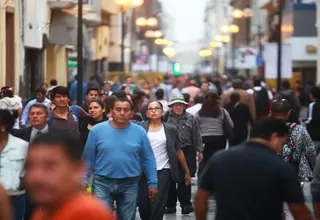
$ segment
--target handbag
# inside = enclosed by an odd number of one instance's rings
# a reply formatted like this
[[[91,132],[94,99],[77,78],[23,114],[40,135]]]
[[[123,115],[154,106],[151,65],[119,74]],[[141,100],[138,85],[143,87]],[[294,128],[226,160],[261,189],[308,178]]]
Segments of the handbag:
[[[226,116],[225,109],[222,109],[223,119],[223,127],[224,135],[228,140],[233,139],[235,135],[234,136],[234,132],[233,129],[228,120]]]

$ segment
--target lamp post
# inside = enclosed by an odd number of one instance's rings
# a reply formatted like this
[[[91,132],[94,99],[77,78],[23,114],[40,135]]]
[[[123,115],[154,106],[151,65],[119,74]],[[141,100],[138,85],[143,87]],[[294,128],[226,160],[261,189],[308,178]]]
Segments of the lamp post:
[[[221,70],[222,72],[224,68],[225,73],[227,73],[227,69],[228,55],[227,46],[226,46],[229,41],[230,43],[230,36],[226,35],[219,35],[215,37],[216,41],[217,41],[223,44],[224,46],[225,53],[224,54],[224,59],[225,61],[223,65],[221,64],[222,68],[221,66]]]
[[[235,75],[236,69],[236,62],[235,64],[236,60],[236,35],[239,31],[239,27],[236,25],[230,25],[229,28],[229,30],[231,34],[232,40],[231,38],[232,50],[232,74]]]
[[[83,104],[83,0],[78,0],[78,6],[77,35],[77,103],[79,106]]]
[[[279,92],[281,88],[282,67],[282,33],[281,28],[282,30],[283,11],[284,0],[278,0],[278,13],[279,22],[277,27],[278,43],[277,41],[278,46],[277,67],[277,91]]]
[[[125,51],[125,47],[124,43],[125,39],[126,31],[125,32],[126,26],[125,15],[128,7],[131,6],[134,8],[140,7],[143,3],[145,1],[141,0],[115,0],[117,5],[120,7],[121,17],[121,59],[120,70],[122,73],[125,69],[124,57]]]

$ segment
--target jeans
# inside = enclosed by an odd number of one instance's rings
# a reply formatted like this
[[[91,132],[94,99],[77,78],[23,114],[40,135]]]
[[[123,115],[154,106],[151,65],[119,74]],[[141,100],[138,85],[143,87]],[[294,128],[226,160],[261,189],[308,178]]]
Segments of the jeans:
[[[138,185],[139,177],[133,178],[117,179],[113,179],[100,176],[93,176],[92,190],[93,194],[109,207],[110,209],[114,209],[114,201],[117,205],[117,214],[120,220],[135,220],[138,190]]]
[[[11,203],[13,214],[13,220],[22,220],[24,219],[25,209],[25,194],[21,195],[15,196],[11,196]]]

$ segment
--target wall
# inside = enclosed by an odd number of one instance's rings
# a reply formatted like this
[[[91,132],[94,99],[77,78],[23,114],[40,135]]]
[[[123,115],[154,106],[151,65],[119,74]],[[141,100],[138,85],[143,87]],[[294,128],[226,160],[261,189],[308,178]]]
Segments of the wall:
[[[5,84],[5,72],[6,68],[5,61],[5,25],[0,25],[0,87],[4,86]],[[1,4],[0,7],[0,24],[5,24],[5,10]]]
[[[59,85],[64,86],[68,85],[67,84],[67,75],[68,77],[67,70],[67,55],[66,46],[60,45],[54,45],[50,44],[47,48],[47,64],[46,68],[47,74],[47,79],[48,83],[51,79],[55,79],[57,80]]]

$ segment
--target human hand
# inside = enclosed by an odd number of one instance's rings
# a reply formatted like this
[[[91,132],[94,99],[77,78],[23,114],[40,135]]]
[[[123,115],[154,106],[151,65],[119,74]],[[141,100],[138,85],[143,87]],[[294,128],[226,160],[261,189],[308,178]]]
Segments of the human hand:
[[[188,186],[191,184],[191,177],[190,173],[186,173],[185,176],[185,185]]]
[[[200,152],[198,154],[198,162],[201,162],[203,159],[203,154],[204,153]]]
[[[149,199],[152,201],[154,201],[156,199],[158,192],[159,191],[155,188],[149,188],[148,191],[149,195]]]

